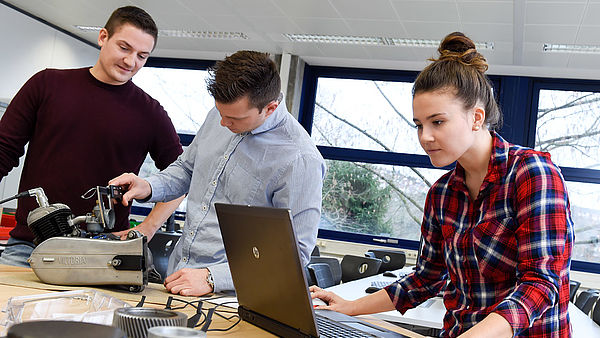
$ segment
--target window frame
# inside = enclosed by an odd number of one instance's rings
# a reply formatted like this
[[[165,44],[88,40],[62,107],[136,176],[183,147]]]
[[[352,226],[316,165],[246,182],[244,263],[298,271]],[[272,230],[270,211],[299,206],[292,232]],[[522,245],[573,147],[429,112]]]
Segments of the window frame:
[[[504,124],[499,133],[510,142],[530,147],[535,147],[535,134],[537,122],[537,111],[540,89],[600,92],[600,81],[590,80],[531,77],[523,76],[491,75],[490,78],[493,84],[497,98],[504,115]],[[413,82],[419,72],[412,71],[320,66],[304,65],[303,79],[298,120],[310,135],[313,121],[318,77],[348,79]],[[325,159],[378,164],[408,166],[429,169],[439,169],[432,166],[426,155],[411,154],[322,146],[317,147]],[[395,238],[346,233],[332,230],[319,229],[318,238],[414,250],[418,250],[419,241]],[[145,66],[154,67],[206,70],[214,64],[215,60],[201,60],[155,57],[150,57]],[[566,181],[600,184],[600,170],[560,166]],[[595,263],[572,260],[571,270],[600,274],[600,263]],[[188,146],[196,135],[179,133],[182,146]],[[151,209],[146,207],[132,207],[132,214],[147,215]],[[185,213],[176,212],[176,219],[181,220],[185,219]],[[452,169],[451,165],[443,169]]]
[[[186,59],[176,58],[154,57],[149,57],[144,67],[170,68],[177,69],[202,70],[207,70],[215,64],[216,60],[206,60]],[[132,206],[129,214],[143,216],[147,216],[153,208],[141,206]],[[178,133],[181,145],[184,147],[190,145],[196,134]],[[175,219],[182,221],[185,219],[185,212],[175,211]]]
[[[301,125],[311,134],[315,107],[317,86],[319,77],[347,79],[388,81],[413,83],[419,73],[415,71],[389,70],[319,66],[311,66],[306,63],[304,71],[302,93],[298,118]],[[427,169],[439,169],[433,166],[426,155],[348,148],[317,145],[318,149],[325,159],[366,163],[404,166]],[[419,249],[419,241],[390,237],[345,232],[323,229],[318,229],[318,238],[365,244],[415,250]],[[441,169],[449,170],[455,166],[451,165]]]
[[[539,94],[540,90],[556,90],[575,91],[596,92],[600,93],[600,81],[596,80],[567,79],[549,78],[531,78],[532,84],[531,106],[530,111],[535,112],[529,115],[529,123],[530,127],[527,134],[527,146],[531,147],[535,147],[535,135],[537,124],[537,108],[539,104]],[[600,170],[564,166],[560,166],[561,171],[566,181],[571,181],[585,183],[600,184]],[[572,260],[571,265],[571,270],[595,273],[600,275],[600,263],[596,263],[576,260]]]
[[[539,96],[540,90],[557,90],[574,91],[593,92],[600,93],[600,81],[594,80],[555,79],[545,78],[533,78],[533,90],[531,102],[532,107],[531,111],[536,113],[531,114],[529,123],[531,127],[528,131],[527,145],[533,148],[535,145],[535,135],[537,124],[537,108],[539,104]],[[566,180],[585,183],[591,183],[600,184],[600,170],[572,167],[564,166],[560,166],[562,173]]]
[[[503,111],[504,119],[503,127],[498,131],[503,137],[513,143],[533,148],[535,144],[539,91],[543,89],[576,90],[600,92],[600,81],[588,80],[544,78],[522,76],[490,75],[489,77],[493,84],[498,103]],[[311,134],[315,105],[318,77],[348,79],[413,82],[419,72],[408,71],[320,66],[305,64],[300,107],[298,119],[302,126]],[[378,164],[398,165],[434,169],[427,156],[423,155],[323,146],[317,146],[322,155],[326,159]],[[350,233],[332,230],[319,229],[318,238],[415,250],[420,246],[418,241],[387,237]],[[600,184],[600,170],[560,166],[565,180],[569,181]],[[572,260],[571,270],[600,273],[600,263]],[[450,170],[453,166],[443,168]]]

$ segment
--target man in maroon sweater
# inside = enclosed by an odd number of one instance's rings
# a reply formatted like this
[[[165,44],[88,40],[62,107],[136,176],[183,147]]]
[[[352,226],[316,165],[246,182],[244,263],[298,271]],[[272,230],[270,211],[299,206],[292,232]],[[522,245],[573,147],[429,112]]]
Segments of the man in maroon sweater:
[[[148,152],[158,168],[163,170],[183,152],[178,136],[167,114],[160,104],[135,85],[131,79],[145,63],[156,42],[158,29],[149,14],[137,7],[127,6],[115,10],[99,34],[98,43],[101,49],[97,63],[91,68],[65,70],[45,69],[29,79],[12,100],[0,122],[0,179],[17,166],[27,143],[29,143],[19,187],[19,192],[42,186],[50,203],[65,203],[77,217],[92,211],[95,200],[84,200],[80,196],[90,188],[104,185],[112,178],[124,172],[138,172]],[[28,266],[26,261],[33,249],[33,235],[26,223],[28,212],[38,206],[34,198],[19,199],[16,216],[17,225],[11,232],[8,244],[0,259],[0,264]],[[129,209],[118,204],[115,208],[116,216],[115,231],[127,229]]]

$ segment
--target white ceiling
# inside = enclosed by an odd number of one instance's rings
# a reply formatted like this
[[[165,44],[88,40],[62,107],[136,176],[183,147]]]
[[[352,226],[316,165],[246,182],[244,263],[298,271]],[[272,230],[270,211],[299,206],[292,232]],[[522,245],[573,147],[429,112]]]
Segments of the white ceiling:
[[[495,50],[483,52],[491,66],[490,73],[542,76],[556,76],[600,79],[600,55],[586,54],[544,53],[541,46],[545,43],[600,45],[600,0],[500,0],[480,1],[458,0],[190,0],[78,0],[7,0],[12,4],[84,39],[96,43],[97,33],[80,31],[73,25],[92,25],[103,26],[110,13],[117,7],[130,4],[145,8],[154,18],[161,30],[226,31],[244,32],[250,39],[242,41],[233,41],[168,37],[160,37],[154,56],[209,59],[220,59],[225,55],[241,49],[252,49],[275,53],[285,52],[297,55],[310,64],[376,68],[419,70],[436,51],[432,48],[341,45],[291,42],[281,33],[306,33],[328,35],[375,36],[405,38],[442,39],[447,33],[458,30],[477,41],[495,42]]]

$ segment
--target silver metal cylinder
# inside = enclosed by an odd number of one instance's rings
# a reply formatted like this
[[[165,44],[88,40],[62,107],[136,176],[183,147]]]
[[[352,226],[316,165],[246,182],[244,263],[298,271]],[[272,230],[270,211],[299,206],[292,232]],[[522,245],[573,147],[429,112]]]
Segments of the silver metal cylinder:
[[[148,338],[173,338],[196,337],[194,338],[202,337],[206,337],[206,332],[185,327],[158,326],[156,327],[148,328]]]

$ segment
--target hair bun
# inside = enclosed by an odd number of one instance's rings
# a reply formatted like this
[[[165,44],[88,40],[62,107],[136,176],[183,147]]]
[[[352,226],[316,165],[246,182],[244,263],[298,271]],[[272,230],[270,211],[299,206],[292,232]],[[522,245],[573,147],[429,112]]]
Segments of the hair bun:
[[[449,34],[448,34],[440,44],[438,51],[440,55],[438,59],[432,61],[442,61],[446,60],[451,61],[455,61],[467,66],[475,67],[479,72],[484,73],[489,68],[486,60],[476,49],[476,47],[473,41],[460,32],[454,32]]]

